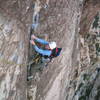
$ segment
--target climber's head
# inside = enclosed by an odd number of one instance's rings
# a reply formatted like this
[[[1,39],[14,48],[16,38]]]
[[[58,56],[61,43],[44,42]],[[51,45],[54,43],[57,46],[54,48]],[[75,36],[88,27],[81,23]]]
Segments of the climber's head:
[[[56,48],[56,42],[50,42],[46,47],[46,49],[51,49],[51,50]]]
[[[56,47],[56,42],[50,42],[49,45],[50,49],[55,49]]]

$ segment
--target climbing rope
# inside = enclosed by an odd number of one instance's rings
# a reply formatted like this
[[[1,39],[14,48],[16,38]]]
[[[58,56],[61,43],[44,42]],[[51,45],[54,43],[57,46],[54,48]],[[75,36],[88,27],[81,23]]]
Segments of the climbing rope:
[[[37,54],[35,58],[28,63],[18,64],[16,62],[7,60],[8,59],[0,58],[0,62],[7,64],[9,64],[19,66],[28,66],[34,63],[38,63],[38,61],[39,61],[41,57]]]
[[[17,64],[16,62],[9,60],[8,60],[4,58],[0,58],[0,63],[10,64],[10,65],[23,66],[28,66],[34,63],[38,63],[38,62],[41,57],[41,56],[36,55],[38,56],[31,61],[27,63]],[[33,21],[32,26],[30,32],[30,38],[31,40],[31,35],[34,31],[35,28],[37,28],[39,21],[39,12],[36,12],[35,16],[33,13]],[[6,12],[6,10],[4,8],[0,7],[0,9],[1,9],[7,13],[7,14],[11,16],[13,14]],[[29,50],[30,48],[30,42],[29,44]],[[46,4],[46,6],[47,6],[47,5]]]

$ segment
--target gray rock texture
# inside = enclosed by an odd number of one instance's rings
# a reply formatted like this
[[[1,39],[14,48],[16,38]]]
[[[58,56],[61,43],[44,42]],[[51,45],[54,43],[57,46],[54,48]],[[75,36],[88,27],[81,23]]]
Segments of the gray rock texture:
[[[27,74],[27,66],[25,65],[22,65],[24,62],[26,65],[27,61],[28,57],[28,53],[29,35],[29,30],[31,22],[31,14],[28,16],[27,16],[31,10],[29,10],[31,3],[31,1],[25,0],[27,1],[15,0],[4,0],[6,1],[0,0],[0,100],[27,100],[27,95],[26,97],[27,89],[27,84],[26,80]]]
[[[42,0],[0,0],[0,100],[100,100],[100,43],[100,0]],[[29,63],[31,55],[34,55],[34,51],[31,45],[29,44],[31,27],[35,30],[31,32],[40,38],[44,38],[49,41],[56,41],[58,46],[58,47],[62,47],[62,51],[60,56],[54,59],[49,63],[47,67],[44,67],[42,71],[38,71],[34,70],[34,67],[41,67],[40,63],[36,65],[33,64],[32,73],[31,73],[33,78],[27,82],[27,64]]]

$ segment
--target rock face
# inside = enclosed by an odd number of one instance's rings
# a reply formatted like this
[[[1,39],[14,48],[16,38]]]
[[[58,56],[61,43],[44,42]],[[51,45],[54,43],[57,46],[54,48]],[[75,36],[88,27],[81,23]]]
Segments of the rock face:
[[[0,100],[100,100],[100,83],[99,85],[100,79],[100,11],[100,0],[49,0],[9,0],[1,0],[0,3]],[[43,69],[42,73],[38,71],[33,71],[32,75],[33,79],[27,82],[27,65],[29,56],[31,56],[32,52],[31,46],[29,49],[29,41],[31,24],[34,30],[33,34],[40,37],[46,35],[48,41],[56,41],[58,46],[58,47],[62,47],[62,51],[60,56],[52,60],[47,67]]]
[[[21,87],[19,83],[18,84],[18,79],[19,81],[25,77],[26,76],[22,76],[22,71],[26,72],[25,71],[25,65],[23,69],[21,66],[13,64],[9,62],[8,63],[8,59],[10,61],[16,62],[14,63],[19,64],[23,62],[24,61],[23,57],[24,57],[23,53],[24,55],[24,42],[21,36],[21,32],[22,32],[20,28],[19,29],[17,25],[15,24],[18,23],[14,20],[11,20],[7,19],[2,15],[0,15],[0,29],[1,27],[0,34],[0,48],[1,46],[0,51],[0,59],[1,57],[0,66],[0,92],[1,90],[0,95],[0,100],[6,100],[8,97],[9,99],[10,100],[13,98],[17,98],[15,97],[20,96],[19,98],[23,98],[23,97],[20,92],[22,91],[20,90],[25,90],[24,86]],[[19,93],[16,92],[19,91]],[[25,83],[24,84],[25,86]],[[20,89],[21,88],[23,89]]]
[[[15,1],[9,0],[3,1],[0,0],[0,100],[27,100],[26,91],[27,81],[26,83],[27,71],[27,67],[25,64],[27,63],[28,53],[28,45],[29,41],[28,37],[29,31],[29,26],[31,22],[31,13],[29,16],[25,16],[32,10],[29,10],[31,2],[32,1],[25,0],[27,1],[23,1],[19,0],[20,1],[14,0]],[[23,64],[24,62],[24,65],[20,65]]]
[[[50,63],[46,69],[45,67],[42,73],[36,72],[29,88],[30,92],[29,91],[29,96],[30,100],[65,100],[67,95],[67,90],[65,89],[69,86],[71,78],[75,77],[74,76],[74,72],[75,68],[77,71],[77,66],[78,60],[77,55],[79,51],[79,33],[78,35],[79,30],[79,28],[78,30],[81,15],[82,5],[83,3],[84,2],[75,0],[76,1],[70,0],[62,0],[56,1],[58,0],[52,0],[54,1],[49,1],[49,3],[48,8],[44,9],[43,7],[40,11],[40,21],[39,25],[35,31],[34,34],[38,36],[41,36],[41,34],[47,34],[48,36],[48,41],[56,41],[58,46],[63,48],[61,55],[57,58],[53,59],[51,63]],[[34,96],[35,94],[35,98]],[[70,98],[69,100],[71,100]],[[35,99],[32,99],[33,98]]]
[[[100,98],[100,94],[99,90],[100,84],[97,83],[100,81],[99,76],[100,78],[100,54],[99,56],[100,50],[100,23],[100,12],[97,10],[100,9],[100,5],[98,8],[98,3],[96,2],[100,2],[98,0],[94,2],[91,0],[91,2],[89,1],[85,3],[87,4],[83,7],[86,7],[82,14],[83,16],[81,20],[81,24],[82,24],[80,30],[80,58],[79,67],[77,71],[78,71],[78,75],[76,79],[74,79],[75,83],[75,89],[74,94],[72,100],[99,100]],[[83,21],[83,25],[82,22],[82,20]],[[84,16],[85,15],[87,16]]]

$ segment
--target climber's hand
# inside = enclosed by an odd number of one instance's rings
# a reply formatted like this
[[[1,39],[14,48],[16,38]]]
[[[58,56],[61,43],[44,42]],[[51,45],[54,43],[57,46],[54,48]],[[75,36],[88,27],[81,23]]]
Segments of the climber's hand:
[[[32,40],[30,40],[30,43],[33,45],[35,45],[35,42]]]
[[[36,39],[37,38],[33,33],[31,36],[31,39]]]

